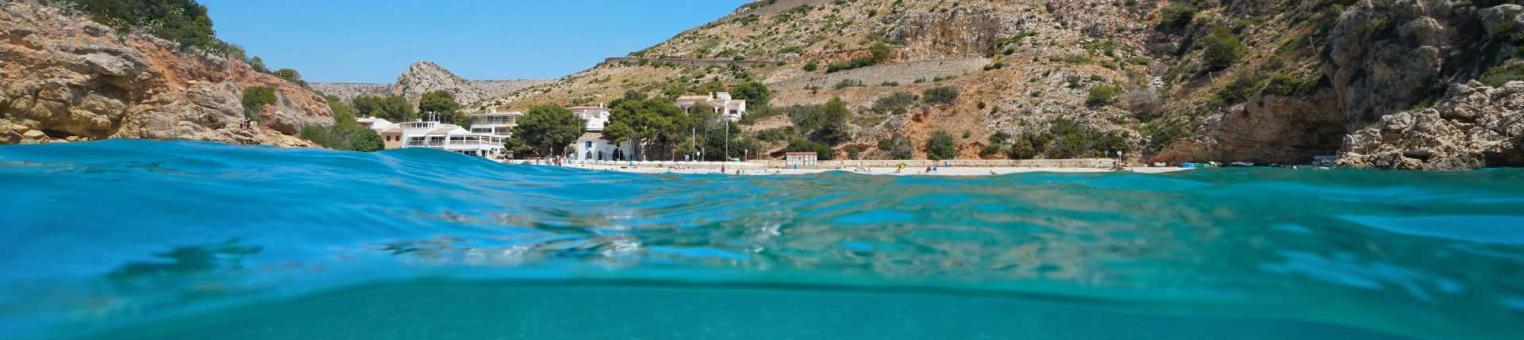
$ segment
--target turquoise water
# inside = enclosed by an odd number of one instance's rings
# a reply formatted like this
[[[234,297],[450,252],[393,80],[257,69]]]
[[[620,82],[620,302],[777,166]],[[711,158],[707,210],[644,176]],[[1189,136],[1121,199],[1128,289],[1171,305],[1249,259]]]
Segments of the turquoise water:
[[[1524,170],[1429,173],[1335,170],[1225,169],[1172,174],[1030,174],[983,178],[878,177],[846,174],[788,177],[658,176],[505,165],[443,152],[408,150],[371,154],[229,146],[211,143],[119,141],[0,148],[0,338],[242,339],[257,338],[406,338],[1007,339],[1519,338],[1524,335]]]

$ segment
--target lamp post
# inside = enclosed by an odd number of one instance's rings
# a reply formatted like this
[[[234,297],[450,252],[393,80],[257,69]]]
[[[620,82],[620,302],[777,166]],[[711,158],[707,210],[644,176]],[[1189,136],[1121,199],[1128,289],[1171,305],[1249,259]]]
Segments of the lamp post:
[[[725,138],[724,144],[725,152],[722,161],[727,163],[729,160],[729,127],[730,119],[727,117],[722,117],[725,121]]]

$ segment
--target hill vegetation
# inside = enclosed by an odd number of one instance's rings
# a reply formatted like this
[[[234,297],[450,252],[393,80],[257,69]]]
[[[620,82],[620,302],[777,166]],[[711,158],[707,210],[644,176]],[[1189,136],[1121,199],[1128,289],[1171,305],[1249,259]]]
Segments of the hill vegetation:
[[[248,56],[242,47],[222,40],[217,37],[206,7],[193,0],[47,0],[56,6],[86,13],[95,21],[122,30],[140,31],[178,43],[183,49],[204,51],[243,61],[256,71],[273,75],[305,87],[307,83],[302,80],[299,72],[289,68],[272,71],[266,67],[262,59]]]
[[[576,105],[610,102],[631,93],[669,100],[681,94],[767,88],[768,102],[754,107],[739,129],[769,157],[788,151],[820,151],[823,157],[905,158],[907,148],[916,158],[930,158],[924,145],[940,130],[952,138],[958,158],[1041,158],[1116,155],[1143,162],[1236,161],[1301,164],[1323,155],[1343,155],[1351,165],[1432,168],[1465,167],[1518,150],[1495,148],[1520,137],[1514,131],[1487,138],[1498,142],[1441,141],[1386,147],[1390,140],[1448,138],[1423,135],[1369,139],[1372,151],[1343,144],[1383,119],[1430,109],[1447,109],[1474,81],[1498,89],[1524,76],[1518,52],[1523,42],[1517,4],[1503,1],[1421,5],[1415,0],[1351,1],[1079,1],[796,0],[751,2],[730,15],[633,54],[630,61],[612,62],[481,105],[513,108],[547,104]],[[833,102],[847,109],[823,139],[813,111]],[[1446,118],[1433,121],[1446,129],[1515,131],[1507,126],[1483,127]],[[1424,149],[1410,154],[1445,153],[1466,161],[1416,160],[1393,148]],[[673,58],[752,62],[693,64],[664,61]],[[1487,114],[1508,114],[1496,104],[1479,104]],[[1438,146],[1467,144],[1470,152]],[[1414,6],[1446,6],[1414,11]]]

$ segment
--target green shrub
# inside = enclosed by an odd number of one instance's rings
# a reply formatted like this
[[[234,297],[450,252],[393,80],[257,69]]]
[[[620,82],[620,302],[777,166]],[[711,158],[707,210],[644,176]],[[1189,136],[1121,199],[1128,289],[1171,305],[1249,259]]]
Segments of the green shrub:
[[[958,150],[953,136],[947,132],[938,130],[934,132],[931,137],[927,142],[924,149],[929,159],[934,160],[944,160],[956,158]]]
[[[1322,78],[1321,73],[1316,73],[1303,77],[1295,77],[1284,74],[1277,74],[1270,79],[1264,90],[1265,93],[1284,96],[1289,96],[1307,94],[1316,90]]]
[[[850,79],[845,79],[834,85],[835,90],[840,90],[851,87],[861,87],[866,85],[860,80]]]
[[[449,123],[464,126],[469,126],[469,121],[465,114],[459,112],[460,104],[456,102],[452,94],[443,90],[438,90],[426,93],[419,99],[418,112],[428,114],[436,114],[434,118],[441,122]]]
[[[184,47],[194,47],[220,51],[230,46],[216,38],[206,7],[190,0],[63,0],[75,8],[89,14],[93,20],[119,29],[131,29],[142,30],[159,37],[180,43]]]
[[[262,87],[256,86],[243,89],[242,105],[245,110],[246,117],[250,119],[256,119],[258,112],[263,110],[264,106],[274,104],[277,99],[274,88],[269,87]]]
[[[834,159],[835,153],[830,146],[824,143],[801,139],[791,140],[789,145],[784,150],[784,152],[815,152],[819,160],[830,160]]]
[[[1242,103],[1261,90],[1260,86],[1264,83],[1263,76],[1256,74],[1249,74],[1236,79],[1215,93],[1212,99],[1212,104],[1219,106],[1227,106]]]
[[[734,86],[730,91],[734,98],[748,101],[748,105],[754,109],[769,106],[772,92],[767,86],[755,80],[746,80]]]
[[[1086,105],[1092,107],[1099,107],[1112,104],[1122,93],[1123,89],[1119,86],[1111,84],[1099,84],[1092,87],[1089,92],[1086,99]]]
[[[379,151],[384,148],[384,144],[378,133],[358,123],[351,108],[336,97],[329,97],[328,102],[330,109],[334,114],[335,124],[328,126],[313,125],[304,127],[298,132],[300,137],[330,149],[367,152]]]
[[[351,101],[351,105],[358,116],[382,118],[394,122],[398,122],[411,121],[417,117],[413,106],[403,96],[391,96],[381,97],[369,95],[356,96]]]
[[[1207,71],[1213,71],[1222,70],[1232,66],[1242,57],[1245,52],[1245,48],[1237,37],[1225,28],[1219,27],[1215,27],[1207,36],[1203,37],[1202,43],[1204,47],[1203,61],[1206,67]]]
[[[897,92],[890,95],[877,99],[872,106],[872,111],[881,114],[892,114],[901,115],[907,113],[908,108],[921,99],[917,96],[906,92]]]
[[[942,87],[937,87],[924,90],[922,95],[923,101],[929,104],[949,104],[953,102],[958,98],[959,94],[958,90],[956,88],[949,86],[944,86]]]
[[[1148,137],[1148,146],[1144,151],[1151,154],[1158,152],[1179,138],[1185,136],[1188,132],[1184,124],[1165,121],[1148,124],[1144,126],[1141,132]]]
[[[769,142],[776,142],[788,140],[793,137],[793,132],[792,127],[779,127],[781,128],[776,128],[758,131],[755,136],[759,140]]]
[[[1479,81],[1489,86],[1496,87],[1502,86],[1512,81],[1524,81],[1524,62],[1513,62],[1507,64],[1496,66],[1490,69],[1479,78]]]
[[[1051,124],[1047,134],[1052,141],[1044,152],[1050,158],[1058,159],[1088,157],[1105,157],[1109,151],[1130,151],[1130,146],[1124,133],[1119,131],[1104,132],[1082,125],[1077,121],[1061,118],[1054,120]]]
[[[1010,147],[1007,151],[1007,156],[1011,159],[1032,159],[1039,155],[1041,149],[1045,148],[1049,141],[1045,135],[1030,135],[1018,136],[1013,139]]]
[[[808,62],[803,65],[803,70],[811,72],[815,71],[819,69],[819,63],[813,60]]]
[[[888,138],[882,139],[878,142],[878,148],[883,151],[889,154],[891,159],[898,159],[903,160],[913,158],[913,146],[910,139],[900,134],[896,133]]]
[[[1003,145],[999,144],[991,144],[987,145],[981,149],[979,154],[981,158],[988,159],[994,159],[1000,157],[1004,157],[1005,150]]]
[[[1036,35],[1036,33],[1023,31],[1024,32],[1019,32],[1009,37],[998,39],[997,42],[998,45],[1003,46],[1017,44],[1023,41],[1028,38]],[[1007,50],[1012,52],[1010,53],[1005,53],[1008,55],[1015,52],[1013,50]]]
[[[886,44],[880,42],[874,44],[869,50],[869,55],[854,58],[845,62],[833,63],[827,66],[826,72],[829,73],[865,67],[879,64],[893,58],[893,50]]]
[[[260,57],[253,57],[247,61],[250,67],[257,72],[264,73],[271,73]]]
[[[283,68],[274,72],[273,74],[278,77],[289,82],[301,84],[304,84],[301,74],[297,70],[289,68]]]
[[[1171,3],[1160,12],[1160,23],[1156,28],[1160,30],[1177,30],[1182,29],[1189,25],[1194,19],[1197,12],[1197,8],[1187,3]]]
[[[869,57],[858,57],[845,62],[833,63],[829,64],[826,69],[826,73],[833,73],[835,72],[859,68],[873,65],[873,63]]]

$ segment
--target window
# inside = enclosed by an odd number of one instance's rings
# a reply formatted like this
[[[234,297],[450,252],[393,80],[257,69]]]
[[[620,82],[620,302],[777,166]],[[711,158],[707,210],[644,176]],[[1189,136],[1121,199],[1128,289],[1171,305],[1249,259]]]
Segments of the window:
[[[591,141],[586,141],[584,145],[585,148],[590,149],[593,147]]]

